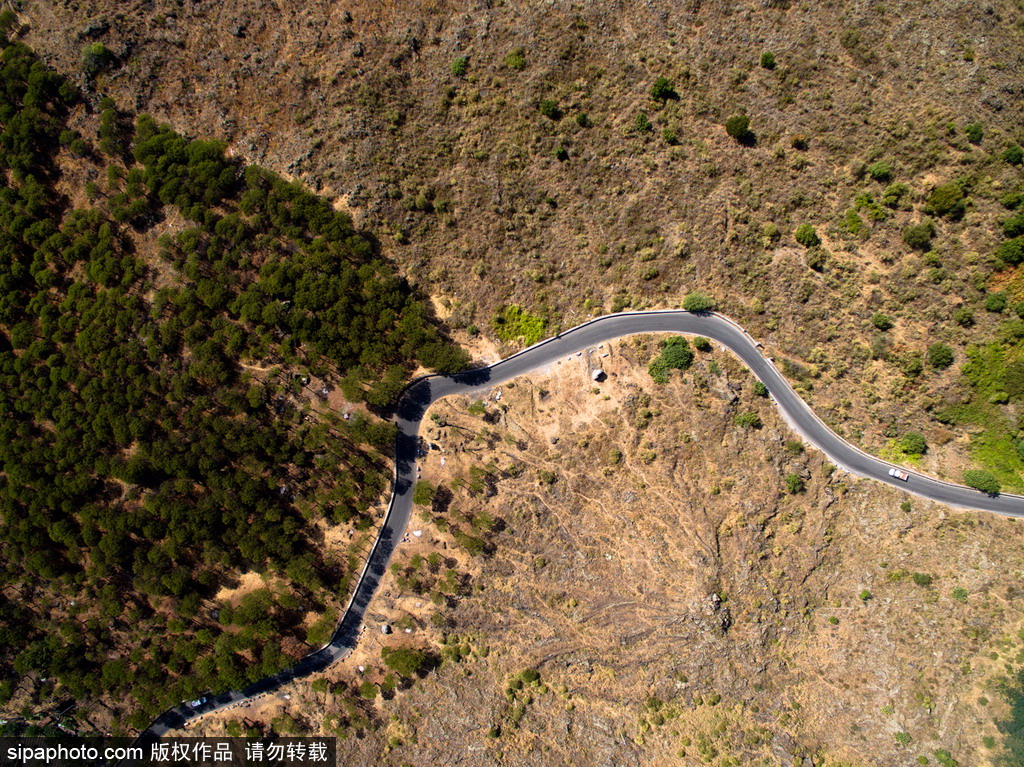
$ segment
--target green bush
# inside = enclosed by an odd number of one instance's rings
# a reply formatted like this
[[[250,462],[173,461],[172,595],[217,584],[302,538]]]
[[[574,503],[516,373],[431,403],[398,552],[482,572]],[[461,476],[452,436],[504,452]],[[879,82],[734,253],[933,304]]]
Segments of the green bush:
[[[735,415],[734,422],[739,426],[746,429],[760,429],[763,424],[759,414],[752,412],[746,412]]]
[[[693,347],[697,350],[703,352],[707,352],[712,350],[712,345],[708,338],[702,336],[698,336],[693,339]]]
[[[678,95],[674,89],[674,85],[671,81],[664,77],[658,77],[655,81],[651,88],[650,94],[653,100],[664,102],[671,99],[677,99]]]
[[[658,384],[666,384],[668,381],[668,376],[669,368],[660,356],[651,361],[648,367],[648,372],[654,382]]]
[[[872,599],[873,597],[872,593],[867,589],[863,589],[858,595],[861,601],[865,603]]]
[[[776,67],[777,62],[773,53],[769,51],[764,51],[760,57],[760,66],[765,69],[772,70]]]
[[[919,223],[906,227],[903,231],[903,240],[910,247],[917,250],[927,251],[931,244],[931,239],[934,235],[935,231],[934,223],[929,219],[925,219]]]
[[[1003,231],[1005,237],[1011,238],[1024,235],[1024,213],[1019,213],[1003,221],[1002,227]]]
[[[749,127],[750,123],[749,119],[746,115],[740,114],[736,114],[729,117],[724,124],[728,135],[738,141],[742,142],[748,140],[751,134]]]
[[[877,313],[872,316],[871,321],[874,327],[881,331],[888,331],[895,325],[889,316],[883,313]]]
[[[1012,265],[1016,265],[1024,262],[1024,237],[1017,237],[1012,239],[1003,241],[998,247],[996,253],[997,257],[1006,263]]]
[[[96,74],[112,64],[116,60],[113,54],[102,42],[94,42],[86,45],[82,51],[82,59],[84,67],[89,74]]]
[[[1020,165],[1024,160],[1024,150],[1018,145],[1012,145],[1002,152],[1001,159],[1005,162],[1014,165]]]
[[[649,119],[645,113],[641,112],[636,115],[634,123],[634,129],[640,133],[646,133],[652,131],[653,127]]]
[[[892,174],[891,166],[886,161],[878,161],[867,166],[867,172],[874,181],[881,182],[887,182],[891,180]]]
[[[918,572],[912,573],[912,579],[916,585],[924,587],[931,586],[934,580],[932,575]]]
[[[963,476],[964,483],[970,487],[981,491],[990,495],[996,495],[1000,492],[1001,486],[997,479],[989,471],[971,469],[964,471]]]
[[[435,491],[434,485],[424,480],[416,482],[413,495],[413,502],[418,505],[428,506],[432,503]]]
[[[797,242],[805,247],[810,248],[820,244],[820,239],[814,227],[808,223],[804,223],[797,227],[795,231],[794,236]]]
[[[981,143],[984,134],[983,127],[980,122],[973,122],[964,126],[964,131],[970,143],[977,145]]]
[[[998,293],[993,293],[986,296],[984,304],[984,308],[988,311],[995,313],[1001,313],[1006,309],[1008,301],[1007,297],[1005,293],[1000,292]]]
[[[691,292],[684,297],[683,306],[684,310],[692,312],[706,312],[715,310],[715,304],[714,300],[705,294],[700,292]]]
[[[817,272],[822,272],[828,264],[828,259],[829,253],[826,249],[819,247],[813,247],[806,250],[806,260],[808,267]],[[859,219],[854,212],[854,216]]]
[[[915,432],[909,432],[902,437],[900,442],[900,446],[904,453],[911,455],[923,455],[927,450],[927,442],[922,434]]]
[[[550,119],[556,121],[562,118],[562,112],[556,100],[552,99],[543,99],[539,105],[539,110],[541,114]]]
[[[955,310],[952,316],[955,323],[962,327],[968,327],[974,325],[974,316],[972,311],[966,307],[962,306]]]
[[[694,355],[685,337],[678,336],[663,340],[662,345],[663,349],[660,357],[668,368],[683,370],[687,369],[692,363]]]
[[[546,327],[546,319],[530,314],[517,305],[510,305],[500,310],[493,319],[493,326],[496,334],[500,340],[508,342],[519,340],[527,347],[542,340]]]
[[[965,209],[964,194],[958,183],[950,182],[935,187],[929,195],[926,201],[925,209],[926,213],[952,218],[958,218],[963,215]]]
[[[466,56],[459,56],[453,60],[450,66],[450,70],[452,75],[460,78],[465,76],[468,70],[468,66],[469,58]]]
[[[767,386],[761,381],[755,381],[752,388],[753,392],[756,396],[763,397],[767,397],[769,393]]]
[[[805,484],[803,479],[798,474],[790,473],[785,477],[785,481],[787,492],[794,495],[803,492],[805,489]]]
[[[400,675],[406,677],[413,677],[429,665],[430,660],[426,653],[421,650],[410,648],[405,648],[392,650],[386,647],[381,650],[382,657],[386,666]]]
[[[927,354],[927,360],[930,366],[938,370],[943,370],[949,367],[954,360],[954,354],[952,349],[943,343],[937,342],[928,347]]]
[[[527,65],[527,61],[525,51],[522,47],[518,47],[509,52],[505,59],[505,66],[514,71],[521,71],[525,69]]]
[[[880,203],[885,206],[893,209],[901,207],[905,198],[910,194],[910,188],[905,184],[896,182],[889,185],[883,192],[880,198]]]
[[[682,370],[688,369],[692,363],[694,354],[686,338],[681,336],[674,336],[661,341],[662,353],[649,364],[648,371],[655,383],[663,384],[668,382],[669,371],[673,369]]]

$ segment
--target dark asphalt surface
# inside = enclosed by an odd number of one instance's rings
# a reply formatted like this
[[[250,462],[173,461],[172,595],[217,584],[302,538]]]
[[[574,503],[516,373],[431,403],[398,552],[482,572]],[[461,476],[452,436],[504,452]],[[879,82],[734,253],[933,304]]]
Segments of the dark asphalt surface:
[[[668,310],[608,315],[578,326],[488,367],[453,376],[429,376],[413,382],[404,392],[396,411],[398,428],[394,492],[382,527],[343,619],[329,644],[299,661],[295,666],[242,689],[214,696],[194,710],[183,704],[163,713],[139,738],[140,743],[156,739],[196,717],[272,692],[290,681],[318,672],[347,655],[355,647],[366,611],[389,564],[397,542],[401,541],[412,514],[419,425],[429,405],[446,396],[482,393],[509,380],[625,335],[664,332],[703,335],[731,349],[763,383],[790,425],[807,442],[821,450],[835,464],[853,474],[885,483],[905,492],[958,508],[988,511],[1010,517],[1024,517],[1024,496],[1004,494],[994,496],[911,472],[908,482],[895,479],[887,473],[893,465],[864,453],[832,432],[810,409],[741,327],[719,314]]]

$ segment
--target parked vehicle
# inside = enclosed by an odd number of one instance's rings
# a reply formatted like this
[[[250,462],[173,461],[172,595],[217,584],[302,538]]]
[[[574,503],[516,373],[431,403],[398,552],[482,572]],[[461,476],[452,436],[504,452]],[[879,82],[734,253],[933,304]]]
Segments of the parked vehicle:
[[[197,708],[207,702],[207,698],[205,696],[189,701],[187,705],[192,708]]]

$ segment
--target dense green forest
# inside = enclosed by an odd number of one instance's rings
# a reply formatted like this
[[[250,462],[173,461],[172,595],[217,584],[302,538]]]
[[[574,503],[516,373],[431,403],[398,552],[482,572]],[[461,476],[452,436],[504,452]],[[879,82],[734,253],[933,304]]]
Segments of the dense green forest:
[[[279,636],[305,638],[296,626],[308,610],[323,612],[346,593],[354,563],[324,557],[311,521],[368,527],[367,509],[389,485],[393,425],[372,415],[345,420],[295,404],[306,375],[340,384],[349,399],[363,399],[378,412],[392,401],[417,362],[443,372],[463,368],[466,355],[445,340],[408,284],[377,256],[374,243],[325,201],[265,170],[233,162],[220,141],[189,140],[144,115],[134,121],[107,98],[94,104],[39,62],[27,46],[5,40],[0,71],[0,374],[0,703],[18,702],[23,714],[69,699],[106,701],[118,730],[144,726],[153,714],[200,691],[236,687],[288,664]],[[239,573],[253,570],[278,576],[288,587],[255,591],[234,609],[212,610],[208,599]],[[260,379],[238,363],[246,360],[281,374]]]

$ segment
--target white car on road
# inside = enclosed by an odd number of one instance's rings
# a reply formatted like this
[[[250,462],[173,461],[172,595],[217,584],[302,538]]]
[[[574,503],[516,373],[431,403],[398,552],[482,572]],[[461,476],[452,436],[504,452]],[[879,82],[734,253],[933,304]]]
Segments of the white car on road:
[[[890,476],[898,479],[906,482],[909,478],[909,474],[906,472],[896,468],[891,468],[888,472]]]

